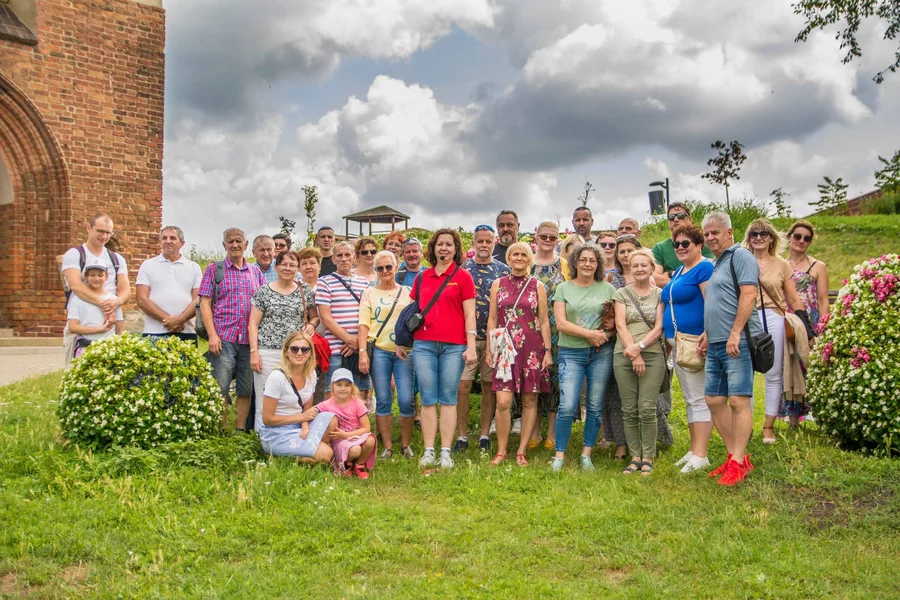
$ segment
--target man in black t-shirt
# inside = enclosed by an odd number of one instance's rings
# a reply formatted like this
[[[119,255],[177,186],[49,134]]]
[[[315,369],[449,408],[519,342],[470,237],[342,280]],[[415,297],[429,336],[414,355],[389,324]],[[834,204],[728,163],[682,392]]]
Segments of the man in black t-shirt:
[[[322,257],[320,275],[323,276],[336,272],[336,267],[332,257],[335,240],[335,233],[332,227],[325,226],[320,228],[317,232],[315,240],[315,245],[321,251]]]
[[[492,257],[506,265],[506,253],[509,246],[518,240],[519,228],[519,223],[517,215],[513,210],[502,210],[498,215],[496,219],[497,232],[499,239],[494,248]]]

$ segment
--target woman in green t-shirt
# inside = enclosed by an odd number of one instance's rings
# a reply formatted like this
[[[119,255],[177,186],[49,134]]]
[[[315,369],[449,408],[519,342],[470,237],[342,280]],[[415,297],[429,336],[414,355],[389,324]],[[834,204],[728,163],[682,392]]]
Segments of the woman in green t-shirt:
[[[652,275],[656,266],[651,251],[639,248],[630,256],[630,269],[635,281],[615,293],[616,330],[618,334],[613,365],[622,403],[623,419],[626,439],[632,459],[623,471],[625,475],[639,470],[643,476],[652,473],[656,452],[657,430],[657,400],[667,367],[665,353],[661,338],[663,327],[663,306],[660,301],[662,291],[653,284]]]
[[[612,299],[615,289],[603,280],[602,258],[598,249],[594,244],[581,244],[570,253],[568,263],[570,272],[575,278],[558,285],[553,298],[553,308],[559,334],[558,366],[560,391],[560,406],[555,429],[556,433],[555,456],[552,462],[552,470],[561,471],[583,380],[587,377],[586,416],[580,465],[585,470],[593,470],[591,452],[596,442],[600,427],[604,397],[612,371],[613,346],[610,342],[615,336],[615,330],[603,331],[600,326],[605,304]]]

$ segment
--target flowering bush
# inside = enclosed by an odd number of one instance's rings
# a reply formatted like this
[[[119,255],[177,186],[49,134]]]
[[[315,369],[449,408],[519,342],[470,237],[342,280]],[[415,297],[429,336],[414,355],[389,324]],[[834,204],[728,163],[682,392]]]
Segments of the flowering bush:
[[[211,373],[211,368],[196,346],[173,337],[156,340],[129,335],[121,335],[91,344],[63,376],[57,413],[65,436],[73,442],[96,448],[112,446],[135,446],[146,448],[163,443],[189,441],[207,437],[220,431],[223,408],[219,388]]]
[[[808,393],[818,424],[845,447],[886,455],[900,454],[900,288],[900,256],[893,254],[874,258],[856,267],[854,274],[846,281],[830,317],[821,319],[818,327],[821,332],[811,352],[808,382]]]

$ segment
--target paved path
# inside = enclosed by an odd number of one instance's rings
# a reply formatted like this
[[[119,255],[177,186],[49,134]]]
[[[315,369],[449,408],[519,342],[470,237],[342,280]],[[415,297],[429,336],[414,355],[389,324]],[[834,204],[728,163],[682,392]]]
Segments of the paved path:
[[[7,385],[35,375],[57,371],[64,369],[64,359],[63,348],[0,348],[0,386]]]

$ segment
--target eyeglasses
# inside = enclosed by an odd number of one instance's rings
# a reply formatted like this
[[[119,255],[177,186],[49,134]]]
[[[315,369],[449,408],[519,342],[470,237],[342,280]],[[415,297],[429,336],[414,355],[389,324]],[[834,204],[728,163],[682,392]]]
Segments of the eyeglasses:
[[[278,250],[286,250],[289,246],[285,243],[276,243],[275,245],[275,249]]]
[[[601,248],[615,248],[616,244],[615,242],[599,242],[598,245]]]
[[[305,355],[310,353],[312,349],[310,346],[289,346],[289,351],[295,355],[300,354]]]
[[[391,272],[395,269],[393,264],[388,264],[386,265],[376,266],[375,268],[376,272],[380,273],[385,272]]]
[[[495,230],[492,226],[488,225],[484,224],[486,225],[479,225],[475,227],[474,232],[475,233],[479,232],[480,231],[486,231],[495,232]]]
[[[668,214],[667,217],[668,221],[683,220],[689,217],[689,214],[685,212],[680,212],[676,213]]]
[[[371,249],[369,250],[362,250],[358,253],[362,256],[373,256],[378,253],[376,249]]]
[[[578,265],[595,266],[598,264],[596,260],[587,258],[580,258],[577,262]]]
[[[806,235],[798,233],[792,233],[792,239],[796,241],[802,241],[806,243],[810,243],[813,239],[811,235]]]
[[[752,231],[747,234],[750,239],[754,239],[758,238],[763,239],[770,237],[770,232],[765,230],[761,231]]]
[[[680,241],[673,241],[673,245],[675,249],[681,248],[686,249],[692,244],[692,242],[688,240],[682,240]]]
[[[558,240],[560,238],[556,235],[552,234],[538,234],[538,238],[542,241],[550,242],[554,242]]]

